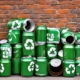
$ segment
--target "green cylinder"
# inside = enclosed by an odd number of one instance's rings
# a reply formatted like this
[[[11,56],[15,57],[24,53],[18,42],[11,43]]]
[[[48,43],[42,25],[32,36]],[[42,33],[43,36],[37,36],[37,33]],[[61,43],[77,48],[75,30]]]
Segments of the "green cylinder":
[[[63,61],[63,50],[60,50],[58,53],[58,58]]]
[[[66,32],[62,34],[61,35],[61,42],[64,44],[74,44],[75,42],[75,37],[73,32],[69,31]]]
[[[35,68],[35,75],[38,76],[47,76],[48,72],[48,65],[47,58],[45,57],[38,57],[36,61]]]
[[[80,60],[76,60],[76,75],[79,76],[80,74]]]
[[[4,59],[11,59],[12,57],[12,48],[10,44],[8,43],[4,43],[6,44],[1,44],[0,50],[1,50],[0,54],[2,55],[0,57]]]
[[[47,39],[46,37],[47,33],[47,29],[45,25],[43,26],[37,26],[36,29],[36,35],[35,39],[36,37],[36,42],[40,44],[45,44]]]
[[[8,29],[18,30],[17,29],[21,30],[25,30],[25,31],[29,32],[33,31],[35,27],[35,23],[30,19],[22,18],[18,18],[20,19],[13,19],[7,22],[9,23],[7,25]]]
[[[52,59],[57,57],[57,45],[51,44],[47,44],[47,49],[46,47],[47,53],[47,57],[48,59]]]
[[[34,59],[31,57],[22,57],[21,60],[21,76],[25,76],[25,77],[29,76],[33,76],[34,70]]]
[[[71,77],[75,76],[75,60],[64,60],[63,65],[64,66],[63,69],[63,76],[67,77]]]
[[[63,59],[66,60],[75,60],[75,50],[74,45],[70,44],[66,44],[65,46],[64,44],[63,51]]]
[[[13,58],[21,58],[22,54],[22,44],[18,43],[19,44],[14,45],[13,50]]]
[[[20,42],[20,30],[8,30],[8,43],[13,44],[21,43]]]
[[[20,58],[13,58],[12,61],[12,73],[16,75],[17,73],[17,75],[20,74],[21,70],[21,65]]]
[[[78,44],[79,46],[80,42],[80,32],[75,32],[75,40],[76,38],[75,44]]]
[[[60,41],[60,30],[57,28],[47,28],[47,43],[54,43],[58,44]]]
[[[46,50],[45,52],[46,49],[45,44],[38,44],[36,47],[36,54],[34,54],[38,57],[45,57],[46,55]]]
[[[11,61],[8,59],[0,59],[0,76],[2,77],[6,77],[11,76]]]
[[[30,56],[28,55],[34,56],[35,54],[35,45],[34,47],[35,36],[33,32],[23,32],[22,40],[23,52],[23,56]]]

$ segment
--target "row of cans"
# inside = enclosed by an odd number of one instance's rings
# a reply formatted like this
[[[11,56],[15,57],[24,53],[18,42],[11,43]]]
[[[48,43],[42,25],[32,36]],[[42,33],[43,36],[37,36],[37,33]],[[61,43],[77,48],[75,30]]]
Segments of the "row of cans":
[[[38,76],[47,76],[48,74],[52,76],[58,76],[62,75],[66,77],[72,77],[76,75],[80,75],[80,60],[79,60],[75,62],[75,60],[64,60],[64,62],[63,62],[59,59],[57,58],[53,59],[48,62],[46,58],[47,57],[39,57],[35,60],[34,58],[30,57],[22,57],[21,59],[17,58],[19,59],[13,58],[11,63],[11,60],[7,59],[0,59],[0,76],[4,76],[3,77],[7,76],[11,76],[12,74],[17,75],[19,75],[27,77],[35,75]]]

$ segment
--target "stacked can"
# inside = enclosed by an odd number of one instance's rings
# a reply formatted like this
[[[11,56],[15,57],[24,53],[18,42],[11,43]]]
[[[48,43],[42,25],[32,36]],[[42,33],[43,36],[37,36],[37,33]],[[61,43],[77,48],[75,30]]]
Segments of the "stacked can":
[[[71,77],[75,76],[75,50],[74,46],[75,38],[74,33],[73,33],[68,29],[70,28],[64,28],[66,27],[62,28],[61,33],[61,41],[63,44],[63,76],[67,77]]]

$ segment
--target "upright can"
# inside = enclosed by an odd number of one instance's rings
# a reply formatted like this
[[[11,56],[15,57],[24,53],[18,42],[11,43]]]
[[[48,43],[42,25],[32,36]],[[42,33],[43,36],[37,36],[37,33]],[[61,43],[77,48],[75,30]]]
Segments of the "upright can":
[[[25,76],[25,77],[29,76],[33,76],[34,72],[34,59],[31,57],[22,57],[21,60],[21,76]]]
[[[76,60],[80,60],[80,45],[75,45],[75,56]]]
[[[66,44],[65,46],[64,44],[63,51],[63,60],[75,60],[75,50],[74,45],[70,44]]]
[[[6,77],[11,76],[11,61],[8,59],[0,59],[0,76],[2,77]]]
[[[47,40],[46,36],[47,34],[47,29],[45,25],[43,26],[37,26],[36,29],[36,38],[35,36],[36,40],[36,43],[41,44],[39,43],[44,44],[45,44]]]
[[[13,50],[13,58],[21,58],[22,54],[22,44],[18,43],[19,44],[14,45]]]
[[[17,75],[20,74],[21,70],[21,63],[20,58],[13,58],[12,61],[12,73],[16,75],[17,73]]]
[[[8,43],[13,44],[21,43],[20,42],[20,30],[8,30]]]
[[[1,44],[0,51],[1,49],[1,58],[6,59],[11,59],[12,57],[12,48],[10,44],[8,43],[4,43],[6,44]]]
[[[23,52],[23,56],[30,56],[28,55],[34,56],[35,54],[35,47],[34,43],[35,41],[35,37],[34,32],[23,32],[22,40]]]
[[[45,57],[38,57],[36,61],[35,68],[35,75],[38,76],[47,76],[48,72],[48,65],[47,58]]]
[[[47,44],[47,50],[46,48],[47,52],[47,57],[48,59],[52,59],[57,57],[57,45],[51,44]]]
[[[75,76],[75,60],[64,60],[63,65],[64,66],[63,69],[63,76],[67,77],[71,77]]]

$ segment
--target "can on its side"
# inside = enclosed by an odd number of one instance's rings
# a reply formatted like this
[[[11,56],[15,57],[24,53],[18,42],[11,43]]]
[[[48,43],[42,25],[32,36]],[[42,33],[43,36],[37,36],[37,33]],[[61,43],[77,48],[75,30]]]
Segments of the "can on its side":
[[[20,42],[20,30],[10,30],[12,29],[8,30],[8,43],[13,44],[21,43]]]
[[[33,76],[34,72],[34,59],[31,57],[22,57],[21,60],[21,76],[25,76],[25,77],[29,76]]]
[[[22,44],[18,43],[19,44],[14,45],[13,50],[13,58],[21,58],[22,56]]]
[[[36,61],[35,68],[35,75],[38,76],[47,76],[48,74],[48,65],[47,58],[45,57],[38,57]]]
[[[11,76],[11,61],[8,59],[0,59],[0,76],[2,77],[6,77]]]
[[[75,60],[64,60],[63,65],[64,66],[63,69],[63,76],[68,77],[74,77],[75,75]]]
[[[35,41],[35,37],[34,32],[23,32],[22,40],[23,52],[23,56],[30,56],[28,55],[34,56],[35,54],[35,44],[34,46]]]
[[[12,57],[12,48],[10,44],[8,43],[4,43],[6,44],[1,44],[0,50],[1,52],[1,56],[0,57],[4,59],[11,59]]]

